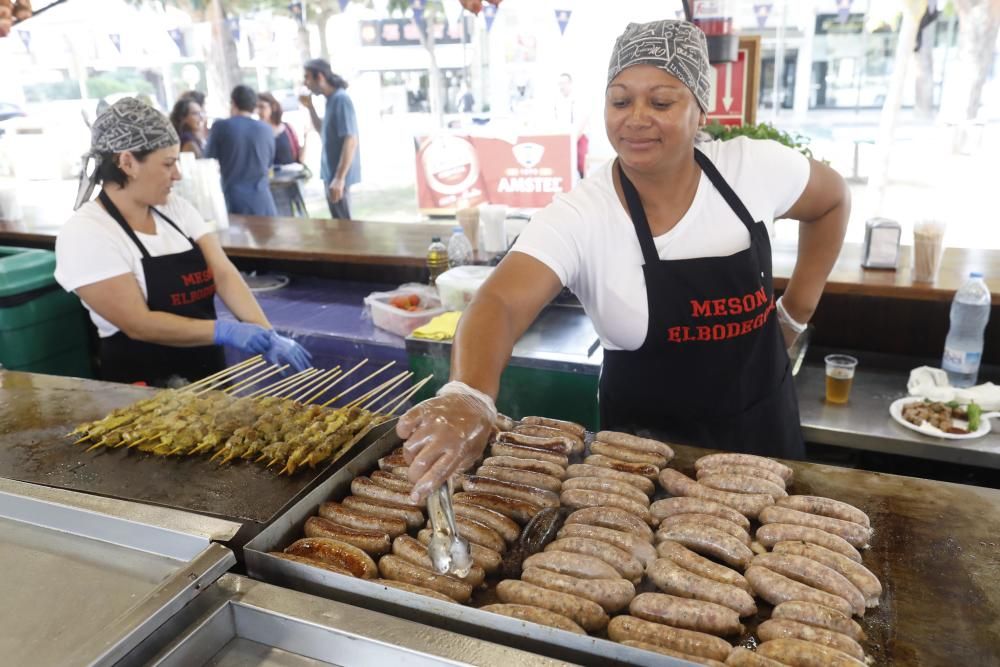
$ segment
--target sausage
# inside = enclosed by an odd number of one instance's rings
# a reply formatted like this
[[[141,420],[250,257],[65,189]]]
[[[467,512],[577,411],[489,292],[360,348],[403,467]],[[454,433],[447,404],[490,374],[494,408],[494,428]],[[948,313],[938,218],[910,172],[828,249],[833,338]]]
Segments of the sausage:
[[[514,520],[523,525],[542,509],[540,505],[507,497],[485,493],[457,493],[453,495],[454,500],[480,506],[500,513]]]
[[[559,496],[553,492],[525,485],[473,475],[465,475],[462,479],[463,490],[473,493],[487,493],[532,503],[541,507],[559,507]]]
[[[375,584],[433,598],[440,601],[451,603],[455,603],[455,600],[436,591],[425,587],[394,580],[378,578],[369,581]]]
[[[627,532],[599,526],[574,523],[564,525],[558,534],[558,538],[581,537],[593,539],[614,545],[630,553],[646,567],[656,558],[656,550],[649,542],[631,532]]]
[[[575,441],[571,438],[562,434],[546,437],[533,436],[518,432],[506,432],[501,434],[497,437],[496,442],[508,444],[528,446],[553,452],[567,456],[574,453]]]
[[[505,456],[545,461],[556,464],[564,468],[568,465],[568,458],[564,455],[538,448],[500,442],[496,442],[491,445],[491,456]]]
[[[503,615],[522,620],[578,634],[585,635],[586,633],[581,627],[568,618],[548,610],[528,605],[510,604],[492,604],[481,607],[481,610]]]
[[[320,516],[342,526],[357,530],[369,530],[388,534],[391,539],[407,531],[407,523],[399,518],[387,516],[376,516],[372,514],[358,511],[348,508],[337,502],[329,501],[321,504],[318,512]]]
[[[646,506],[627,497],[612,493],[582,489],[569,489],[563,491],[559,497],[562,505],[574,509],[578,509],[586,507],[615,507],[631,513],[651,524],[655,524]]]
[[[615,613],[626,607],[635,595],[635,586],[624,579],[585,579],[533,567],[522,571],[521,580],[552,590],[570,594],[590,600],[598,604],[609,614]]]
[[[530,425],[543,426],[559,430],[581,439],[585,436],[585,428],[581,425],[577,423],[558,419],[535,416],[526,416],[521,419],[522,424]]]
[[[342,501],[342,506],[378,517],[393,518],[403,520],[409,528],[418,528],[423,524],[425,519],[422,511],[417,507],[409,504],[403,505],[380,499],[356,496],[347,496]]]
[[[567,478],[586,477],[598,477],[614,479],[628,483],[637,488],[648,496],[653,494],[655,490],[653,481],[645,477],[600,466],[587,464],[572,464],[566,470]]]
[[[397,505],[411,507],[417,511],[421,511],[419,507],[412,504],[409,493],[396,491],[379,484],[366,477],[355,477],[351,483],[351,492],[354,496],[373,499],[393,503]]]
[[[597,557],[576,553],[570,553],[558,551],[543,551],[530,556],[522,562],[525,569],[534,567],[584,579],[621,579],[620,574],[610,565]]]
[[[563,483],[562,490],[581,489],[616,494],[630,499],[646,508],[650,507],[648,496],[637,488],[627,483],[614,479],[599,477],[575,477],[567,480]]]
[[[499,533],[488,526],[469,518],[456,515],[455,520],[459,535],[469,541],[502,554],[506,551],[506,543]]]
[[[643,463],[633,463],[622,461],[599,454],[591,454],[584,459],[585,464],[597,466],[644,477],[652,481],[656,479],[660,469],[655,465]]]
[[[295,541],[283,551],[288,554],[322,562],[347,570],[355,577],[368,579],[377,575],[377,569],[371,557],[360,549],[352,545],[334,539],[309,537]]]
[[[392,554],[388,554],[379,559],[378,570],[383,578],[407,583],[431,589],[462,603],[468,602],[471,598],[473,587],[469,584],[451,576],[438,574],[430,570],[414,564],[409,561]]]
[[[641,581],[644,570],[643,565],[630,553],[621,548],[608,543],[588,538],[576,537],[558,539],[546,546],[544,551],[561,551],[587,555],[597,557],[613,567],[621,577],[636,585]]]
[[[752,565],[744,575],[756,594],[773,605],[779,604],[791,600],[798,600],[814,602],[831,608],[850,616],[852,608],[849,602],[839,597],[793,580],[762,566]]]
[[[652,530],[646,523],[634,515],[617,508],[584,508],[575,511],[567,517],[565,524],[580,524],[601,527],[633,534],[648,542],[652,542],[654,538]]]
[[[750,529],[750,522],[744,515],[730,507],[721,503],[707,499],[690,497],[675,497],[656,501],[651,504],[650,510],[654,519],[661,521],[667,517],[679,514],[706,514],[716,516],[733,522],[746,530]]]
[[[407,535],[403,535],[396,538],[392,544],[392,553],[401,558],[433,572],[436,571],[428,553],[427,547],[414,538]],[[485,571],[480,567],[473,564],[468,575],[461,577],[449,574],[444,574],[469,584],[474,588],[481,585],[485,579]]]
[[[744,627],[739,621],[739,616],[734,610],[715,603],[678,597],[661,593],[642,593],[635,597],[629,605],[629,613],[633,616],[646,620],[676,627],[719,635],[743,634]]]
[[[535,515],[524,527],[519,538],[504,558],[501,567],[501,573],[504,578],[515,579],[521,576],[524,559],[543,550],[545,546],[554,540],[563,523],[564,515],[561,509],[553,508],[544,508]]]
[[[412,492],[413,484],[406,478],[387,471],[379,470],[369,473],[369,479],[379,485],[397,492],[408,495]]]
[[[404,451],[400,448],[391,452],[378,460],[378,465],[379,469],[385,471],[399,467],[408,467],[409,463],[405,460]]]
[[[697,469],[695,477],[699,480],[706,476],[720,474],[732,474],[749,476],[767,480],[784,489],[786,488],[785,480],[780,476],[768,470],[754,466],[724,465],[717,465],[713,466],[707,466]]]
[[[756,556],[753,560],[753,564],[765,567],[772,571],[812,587],[843,598],[851,605],[856,615],[863,616],[866,608],[865,599],[861,592],[845,577],[831,568],[807,557],[788,553],[767,553]]]
[[[725,663],[714,660],[677,651],[664,647],[637,640],[623,640],[621,644],[627,646],[681,659],[710,667],[725,667]]]
[[[793,476],[793,472],[791,468],[779,462],[769,458],[749,454],[731,453],[719,453],[701,457],[695,463],[696,469],[721,465],[743,465],[759,467],[779,475],[786,483],[790,482]]]
[[[657,544],[657,553],[660,558],[667,558],[682,568],[702,577],[737,587],[752,594],[752,590],[743,575],[728,567],[714,562],[692,551],[679,543],[667,540]]]
[[[740,617],[754,615],[757,609],[753,599],[749,593],[741,588],[701,576],[685,569],[668,558],[660,558],[647,568],[647,574],[653,583],[663,592],[682,597],[716,603],[736,611]]]
[[[573,444],[572,453],[581,453],[584,448],[583,437],[575,435],[557,428],[553,428],[545,426],[529,424],[522,424],[514,428],[514,433],[536,437],[549,438],[561,437],[570,440]]]
[[[668,461],[665,457],[659,454],[645,452],[598,441],[594,441],[591,445],[590,450],[592,453],[609,457],[619,461],[655,465],[658,469],[665,467]]]
[[[537,473],[546,474],[561,480],[566,479],[566,471],[564,467],[551,462],[532,459],[521,458],[510,456],[492,456],[486,458],[483,462],[482,466],[497,467],[529,471]]]
[[[779,542],[790,541],[799,541],[816,544],[841,554],[858,563],[863,562],[860,553],[846,541],[840,537],[819,529],[806,526],[792,524],[772,523],[764,525],[757,529],[755,536],[756,540],[765,547],[770,548]]]
[[[663,530],[682,525],[705,526],[724,532],[736,538],[748,548],[751,543],[750,536],[742,527],[728,520],[713,515],[703,514],[677,514],[664,518],[659,524],[659,530]]]
[[[469,543],[470,554],[474,564],[482,568],[486,574],[491,575],[498,571],[502,560],[501,554],[493,550],[474,543]],[[418,532],[417,539],[425,546],[429,545],[432,535],[431,529],[423,529]]]
[[[269,555],[286,560],[299,563],[331,572],[347,576],[354,577],[352,572],[342,567],[310,558],[303,557],[281,552],[269,552]]]
[[[513,419],[508,416],[501,413],[498,413],[495,425],[501,431],[512,431],[516,424]]]
[[[736,646],[724,664],[728,667],[786,667],[784,664],[758,654],[741,646]]]
[[[521,484],[557,493],[561,491],[562,483],[559,478],[547,474],[496,466],[482,466],[475,472],[478,476]]]
[[[779,604],[772,610],[771,619],[786,619],[825,629],[845,635],[857,641],[864,640],[866,636],[860,625],[850,617],[836,610],[813,602],[793,600]]]
[[[308,537],[320,537],[333,539],[348,543],[361,549],[370,555],[380,555],[388,552],[390,547],[390,539],[388,534],[376,531],[354,529],[345,527],[319,516],[314,516],[307,519],[304,526],[304,534]]]
[[[689,496],[711,500],[726,505],[751,518],[755,518],[764,507],[773,504],[773,497],[769,495],[757,494],[745,494],[722,491],[702,485],[679,472],[669,468],[664,468],[659,475],[660,484],[673,496]]]
[[[717,660],[725,660],[732,648],[730,644],[723,639],[703,633],[668,626],[651,622],[628,615],[623,615],[613,618],[608,626],[608,637],[614,641],[623,642],[629,640],[645,642],[695,656]]]
[[[783,664],[792,667],[866,667],[865,663],[833,649],[797,639],[789,638],[783,638],[764,642],[758,646],[757,653],[765,657],[773,658]]]
[[[846,654],[860,661],[864,661],[864,652],[860,645],[853,639],[843,634],[786,619],[771,619],[759,625],[756,633],[762,642],[783,638],[795,638],[828,647]]]
[[[566,593],[551,590],[523,581],[507,579],[498,583],[496,587],[496,596],[505,604],[523,604],[543,608],[571,619],[586,631],[596,631],[605,628],[609,619],[602,607],[590,600]]]
[[[737,538],[717,529],[704,525],[681,524],[658,531],[657,535],[661,539],[675,541],[700,554],[710,556],[742,570],[746,569],[753,557],[753,552]]]
[[[516,541],[520,534],[520,528],[516,522],[501,513],[464,501],[455,501],[452,506],[456,517],[464,517],[475,521],[489,527],[498,533],[508,543]]]
[[[764,479],[748,475],[718,473],[716,474],[709,474],[698,478],[698,483],[708,487],[724,491],[770,495],[773,499],[788,496],[783,484],[779,485]]]
[[[669,460],[674,459],[674,450],[667,444],[653,439],[645,438],[626,433],[611,431],[599,431],[594,438],[598,441],[635,450],[658,454]]]
[[[851,522],[870,528],[871,524],[868,515],[859,509],[847,503],[823,497],[799,495],[793,495],[775,502],[778,506]]]
[[[867,548],[871,534],[871,529],[853,522],[813,514],[783,507],[774,506],[767,508],[761,512],[759,519],[762,524],[778,523],[800,525],[815,528],[840,537],[856,548]]]
[[[862,564],[856,562],[841,554],[818,545],[805,542],[779,542],[773,546],[773,551],[777,553],[788,553],[808,557],[833,569],[848,579],[864,596],[867,608],[878,606],[882,591],[882,585],[876,576]]]

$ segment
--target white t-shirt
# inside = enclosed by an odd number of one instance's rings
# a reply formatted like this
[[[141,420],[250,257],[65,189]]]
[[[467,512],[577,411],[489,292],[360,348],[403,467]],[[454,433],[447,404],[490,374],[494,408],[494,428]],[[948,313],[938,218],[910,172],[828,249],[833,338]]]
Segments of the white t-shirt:
[[[62,227],[57,237],[55,279],[67,291],[75,292],[77,288],[129,273],[134,275],[145,299],[147,292],[141,251],[113,218],[95,199],[80,207]],[[154,214],[156,229],[155,234],[135,233],[151,257],[185,252],[191,249],[190,242],[161,217]],[[180,196],[171,193],[165,206],[156,208],[172,220],[182,232],[195,241],[211,230],[195,208]],[[91,309],[85,304],[101,338],[114,335],[119,329]]]
[[[635,350],[641,346],[647,334],[648,312],[642,253],[631,219],[616,194],[612,176],[612,161],[579,183],[571,192],[556,197],[550,205],[536,213],[512,249],[532,256],[550,268],[564,285],[574,292],[592,320],[604,348],[612,350]],[[771,235],[774,219],[786,213],[802,194],[809,179],[810,163],[802,154],[777,142],[739,138],[698,144],[698,148],[708,156],[745,205],[755,221],[763,221]],[[674,228],[654,240],[660,258],[666,260],[727,256],[747,249],[750,243],[749,232],[703,172],[692,205]]]

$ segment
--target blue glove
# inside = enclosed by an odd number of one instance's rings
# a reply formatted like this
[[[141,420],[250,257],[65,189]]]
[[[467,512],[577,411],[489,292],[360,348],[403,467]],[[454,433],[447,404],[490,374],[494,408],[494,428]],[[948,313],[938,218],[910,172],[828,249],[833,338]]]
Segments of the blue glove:
[[[289,364],[297,372],[305,370],[311,366],[311,355],[300,345],[290,338],[284,337],[270,330],[270,347],[264,354],[265,358],[269,363],[277,365]]]
[[[215,321],[214,336],[215,344],[232,346],[250,354],[263,354],[271,348],[271,331],[259,325],[237,321],[220,319]]]

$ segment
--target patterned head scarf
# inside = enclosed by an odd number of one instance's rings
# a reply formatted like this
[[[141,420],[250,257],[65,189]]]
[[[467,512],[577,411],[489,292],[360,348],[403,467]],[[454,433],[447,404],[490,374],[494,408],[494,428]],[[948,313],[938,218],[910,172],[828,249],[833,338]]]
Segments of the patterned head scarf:
[[[704,113],[710,108],[710,65],[705,34],[692,23],[678,20],[662,20],[642,24],[630,23],[616,41],[609,66],[607,85],[623,70],[634,65],[647,64],[660,68],[678,79],[691,90]]]
[[[123,98],[102,112],[92,125],[91,149],[84,155],[77,196],[74,210],[90,199],[96,184],[98,170],[105,154],[127,151],[150,151],[174,145],[179,143],[178,135],[167,117],[147,104],[135,98]],[[89,169],[93,160],[93,169]]]

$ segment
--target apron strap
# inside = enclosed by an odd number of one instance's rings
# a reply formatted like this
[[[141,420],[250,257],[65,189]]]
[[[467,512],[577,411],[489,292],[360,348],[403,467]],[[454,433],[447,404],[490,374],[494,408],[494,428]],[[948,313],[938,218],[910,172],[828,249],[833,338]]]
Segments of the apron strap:
[[[186,238],[193,247],[195,247],[195,242],[190,236],[186,234],[179,228],[177,224],[173,222],[170,218],[160,211],[154,207],[150,207],[153,212],[161,217],[165,221],[170,225],[182,236]]]
[[[752,234],[756,223],[742,201],[733,190],[708,157],[696,147],[694,151],[696,161],[717,190],[723,197],[732,210]]]
[[[143,259],[149,259],[151,256],[132,228],[126,221],[118,208],[103,189],[97,198],[102,203],[106,210],[119,225],[141,252]],[[170,218],[155,208],[150,207],[151,211],[158,215],[177,231],[182,236],[187,239],[193,248],[196,247],[195,241],[181,230]]]
[[[653,266],[659,261],[659,257],[641,200],[636,189],[625,173],[621,166],[620,162],[616,162],[623,192],[629,212],[641,249],[645,265]]]

